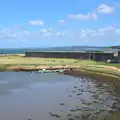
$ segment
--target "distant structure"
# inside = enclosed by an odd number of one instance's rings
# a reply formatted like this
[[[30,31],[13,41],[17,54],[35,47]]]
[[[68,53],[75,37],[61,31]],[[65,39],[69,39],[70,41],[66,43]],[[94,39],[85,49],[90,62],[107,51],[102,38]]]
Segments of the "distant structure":
[[[107,61],[109,59],[112,61],[119,61],[120,59],[120,51],[119,51],[115,49],[107,49],[109,50],[99,51],[45,51],[29,52],[25,52],[25,57],[34,57],[49,58],[66,58],[81,59],[88,59],[98,61]]]

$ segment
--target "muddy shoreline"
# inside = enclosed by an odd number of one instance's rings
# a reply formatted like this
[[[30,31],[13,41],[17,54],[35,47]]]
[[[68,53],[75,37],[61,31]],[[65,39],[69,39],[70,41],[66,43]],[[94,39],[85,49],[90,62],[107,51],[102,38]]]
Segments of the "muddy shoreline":
[[[69,69],[70,71],[67,70],[63,73],[66,74],[73,76],[81,76],[88,77],[98,80],[102,82],[106,82],[110,84],[114,84],[113,85],[117,90],[118,91],[120,92],[120,74],[119,76],[114,74],[114,73],[111,72],[111,74],[106,73],[102,72],[85,70],[85,69],[75,66],[68,66],[70,67],[62,66],[54,66],[54,68],[50,68],[49,66],[41,66],[35,65],[37,66],[33,65],[35,66],[18,66],[14,65],[16,66],[5,66],[1,68],[0,67],[0,72],[12,71],[15,72],[26,71],[24,72],[36,71],[44,69],[49,70],[65,69]]]
[[[73,69],[72,71],[68,71],[64,72],[64,74],[78,77],[88,77],[93,79],[100,80],[98,81],[104,83],[102,84],[106,83],[111,84],[114,88],[117,94],[118,93],[120,96],[120,77],[115,75],[102,73],[98,72],[93,72],[85,70],[79,69]],[[117,110],[119,111],[113,112],[112,112],[110,116],[106,116],[104,120],[120,120],[120,109]]]
[[[18,71],[16,72],[23,71],[27,71],[25,72],[29,71],[27,72],[32,71],[36,71],[44,69],[48,70],[52,70],[63,69],[70,69],[71,70],[77,68],[76,66],[72,67],[68,67],[58,66],[53,67],[55,68],[51,68],[48,66],[11,66],[13,67],[9,66],[4,66],[6,67],[0,68],[0,72],[11,71],[16,71],[14,72]]]
[[[116,92],[120,94],[120,76],[117,76],[111,73],[111,74],[104,73],[95,71],[93,72],[94,71],[85,70],[81,68],[78,68],[74,66],[75,67],[66,67],[70,69],[72,70],[64,72],[65,75],[69,75],[79,77],[87,77],[95,79],[103,83],[106,83],[104,82],[111,84],[112,84],[115,89]],[[48,66],[44,67],[46,66],[26,66],[28,67],[24,66],[24,67],[15,66],[13,67],[7,67],[3,70],[0,69],[0,71],[18,71],[16,72],[23,71],[35,71],[45,68],[45,69],[49,69],[50,70],[51,68]],[[117,112],[113,112],[112,115],[110,118],[105,117],[107,118],[104,120],[111,120],[109,119],[113,117],[112,116],[118,116],[118,119],[115,120],[119,120],[120,119],[119,116],[120,116],[119,109]],[[61,69],[66,68],[62,66],[56,66],[52,69]],[[115,119],[110,119],[113,120]]]
[[[120,94],[120,75],[115,75],[115,74],[111,72],[110,74],[102,72],[85,70],[85,69],[75,66],[68,66],[70,67],[62,66],[54,66],[54,68],[50,68],[50,66],[41,66],[35,65],[37,66],[33,65],[35,66],[18,66],[14,65],[16,66],[5,66],[1,68],[0,67],[0,72],[12,71],[15,72],[26,71],[24,72],[36,71],[44,69],[49,70],[65,69],[66,69],[66,71],[62,74],[67,74],[73,76],[77,76],[81,77],[79,76],[89,77],[100,81],[104,83],[105,82],[106,82],[113,85],[115,87],[116,91],[118,91]],[[70,70],[68,72],[67,68],[68,69]]]
[[[80,76],[92,78],[100,81],[104,83],[107,82],[105,83],[111,84],[115,87],[116,91],[120,93],[120,77],[113,74],[112,73],[110,74],[99,72],[94,72],[81,69],[78,68],[74,69],[70,70],[72,71],[67,71],[63,73],[68,75],[82,77]]]

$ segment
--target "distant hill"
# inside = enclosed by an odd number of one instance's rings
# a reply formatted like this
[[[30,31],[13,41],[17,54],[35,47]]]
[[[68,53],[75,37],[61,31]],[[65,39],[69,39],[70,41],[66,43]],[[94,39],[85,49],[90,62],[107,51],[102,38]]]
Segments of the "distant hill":
[[[41,49],[42,50],[56,51],[81,51],[84,50],[82,51],[89,50],[100,50],[105,48],[106,47],[102,47],[90,46],[66,46],[62,47],[52,47]]]
[[[118,46],[111,46],[111,48],[116,49],[120,49],[120,45]]]

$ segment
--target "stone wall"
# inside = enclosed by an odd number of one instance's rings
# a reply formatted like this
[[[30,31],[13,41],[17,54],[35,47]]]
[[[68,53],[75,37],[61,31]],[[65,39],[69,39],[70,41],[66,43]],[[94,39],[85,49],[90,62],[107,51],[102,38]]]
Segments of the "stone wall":
[[[105,61],[109,59],[114,59],[113,53],[87,53],[73,52],[25,52],[25,57],[34,57],[49,58],[68,58],[83,59],[89,59],[97,61]]]
[[[85,59],[89,59],[89,53],[85,53],[73,52],[25,52],[25,57],[35,57],[48,58],[78,58]]]
[[[96,61],[105,61],[109,59],[113,59],[114,57],[113,58],[113,53],[93,53],[92,55],[92,59]]]

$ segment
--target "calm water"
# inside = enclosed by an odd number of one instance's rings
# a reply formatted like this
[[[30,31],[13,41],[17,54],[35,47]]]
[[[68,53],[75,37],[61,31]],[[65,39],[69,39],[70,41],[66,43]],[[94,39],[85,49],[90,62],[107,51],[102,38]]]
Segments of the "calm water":
[[[33,120],[69,120],[70,118],[74,118],[74,120],[79,120],[83,118],[83,120],[88,120],[93,117],[99,117],[103,118],[104,116],[108,114],[109,111],[118,109],[115,107],[120,105],[119,104],[115,105],[115,103],[118,103],[119,97],[119,96],[115,94],[114,90],[112,87],[105,84],[101,86],[99,82],[98,84],[95,80],[91,80],[87,78],[80,78],[64,75],[54,73],[46,74],[33,74],[29,72],[0,72],[0,120],[28,120],[29,117]]]
[[[15,48],[7,49],[0,49],[0,54],[23,54],[27,51],[73,51],[72,47],[56,47],[54,48],[19,48],[13,49]],[[75,47],[74,51],[75,50],[76,51],[80,51],[95,50],[101,50],[105,48],[103,47]]]

